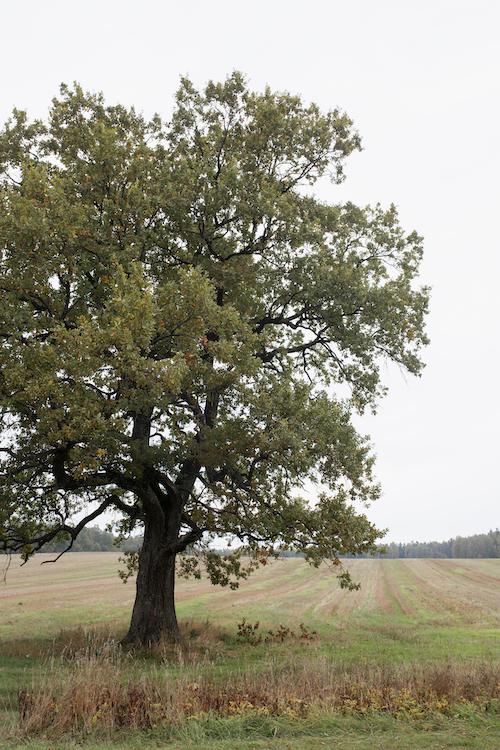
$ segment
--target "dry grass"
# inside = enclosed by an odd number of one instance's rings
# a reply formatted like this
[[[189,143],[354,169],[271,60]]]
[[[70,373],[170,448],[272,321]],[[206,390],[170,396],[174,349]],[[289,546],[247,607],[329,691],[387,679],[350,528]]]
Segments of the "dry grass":
[[[79,735],[91,733],[109,734],[120,728],[147,729],[167,724],[178,725],[192,717],[241,715],[252,713],[277,716],[302,717],[316,711],[355,713],[385,712],[398,715],[422,716],[431,713],[451,714],[458,704],[466,703],[479,710],[492,709],[500,696],[500,669],[487,663],[427,665],[420,664],[340,668],[324,657],[312,654],[301,662],[272,663],[260,670],[249,668],[229,675],[215,672],[196,678],[193,670],[179,670],[178,676],[166,668],[165,658],[171,663],[172,654],[157,654],[158,660],[147,673],[133,671],[137,655],[125,653],[114,643],[97,641],[82,653],[65,654],[52,660],[42,680],[34,682],[30,689],[19,692],[19,733],[26,735],[43,733],[54,737],[66,734]],[[182,667],[189,649],[183,649],[177,656]],[[208,629],[204,637],[210,642],[218,637]]]
[[[23,638],[0,642],[0,655],[10,658],[30,658],[41,659],[52,666],[55,660],[60,659],[62,664],[81,657],[82,655],[95,656],[114,648],[118,649],[118,645],[126,633],[126,628],[114,622],[86,627],[81,626],[62,630],[49,641],[38,638]],[[177,661],[181,658],[187,663],[199,663],[200,658],[209,654],[215,658],[219,655],[222,647],[228,637],[227,632],[208,621],[202,622],[186,620],[179,623],[181,638],[180,645],[169,642],[156,644],[145,650],[143,655],[154,660]],[[141,657],[141,652],[136,649],[133,653],[134,657]]]

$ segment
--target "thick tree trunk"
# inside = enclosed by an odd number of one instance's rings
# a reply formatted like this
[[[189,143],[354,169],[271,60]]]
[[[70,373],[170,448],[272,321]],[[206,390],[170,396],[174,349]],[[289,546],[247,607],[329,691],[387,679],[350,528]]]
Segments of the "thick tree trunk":
[[[175,554],[168,552],[162,525],[152,521],[146,523],[143,544],[139,557],[139,565],[136,583],[136,596],[129,631],[123,642],[125,644],[134,644],[148,646],[161,640],[178,641],[180,638],[175,608],[174,594],[175,578]]]

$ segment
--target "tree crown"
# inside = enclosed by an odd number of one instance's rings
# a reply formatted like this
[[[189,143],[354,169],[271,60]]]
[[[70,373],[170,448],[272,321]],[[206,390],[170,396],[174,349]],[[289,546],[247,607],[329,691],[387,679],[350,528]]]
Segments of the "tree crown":
[[[108,508],[120,512],[124,531],[144,521],[145,513],[178,514],[177,532],[165,541],[175,553],[210,536],[234,536],[260,559],[281,545],[302,549],[313,562],[371,548],[379,533],[354,504],[378,497],[369,445],[352,427],[351,412],[374,406],[384,391],[380,375],[382,361],[391,360],[413,374],[420,373],[428,292],[415,283],[422,252],[421,238],[400,228],[395,208],[326,205],[311,194],[311,187],[325,174],[340,183],[346,157],[361,144],[349,118],[337,109],[326,114],[288,94],[250,92],[238,73],[198,92],[188,79],[182,80],[171,120],[146,119],[133,109],[105,105],[104,97],[63,85],[46,122],[29,122],[25,113],[16,110],[0,136],[0,331],[2,440],[0,538],[4,547],[30,554],[62,531],[73,537]],[[207,568],[214,582],[244,573],[238,553],[231,559],[216,561],[206,549]],[[322,488],[313,503],[299,494],[307,480]],[[78,523],[70,521],[77,511],[86,515]]]

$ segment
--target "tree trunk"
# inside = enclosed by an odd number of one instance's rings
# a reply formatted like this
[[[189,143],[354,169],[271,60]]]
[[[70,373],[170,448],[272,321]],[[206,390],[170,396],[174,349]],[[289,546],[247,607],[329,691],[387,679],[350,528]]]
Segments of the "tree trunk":
[[[123,644],[134,644],[148,646],[161,640],[178,641],[180,637],[175,608],[174,594],[175,578],[175,553],[168,552],[162,525],[152,521],[146,522],[143,545],[139,557],[139,565],[136,583],[136,596],[129,630]]]

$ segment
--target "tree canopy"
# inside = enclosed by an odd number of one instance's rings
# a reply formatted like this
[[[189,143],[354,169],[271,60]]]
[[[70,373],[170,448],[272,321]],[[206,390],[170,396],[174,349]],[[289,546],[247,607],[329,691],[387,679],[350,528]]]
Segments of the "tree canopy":
[[[327,113],[289,93],[252,92],[237,72],[222,83],[209,83],[202,92],[183,78],[170,119],[146,118],[132,108],[107,105],[102,95],[63,85],[46,121],[33,121],[16,109],[0,135],[0,352],[1,464],[0,545],[28,556],[64,531],[74,540],[85,526],[112,508],[121,518],[122,533],[144,526],[131,640],[150,640],[176,627],[173,605],[173,560],[189,545],[204,549],[206,571],[215,583],[229,583],[281,547],[301,550],[313,564],[372,549],[380,534],[358,507],[378,497],[369,442],[352,427],[352,412],[374,407],[384,391],[380,365],[390,359],[412,374],[420,374],[428,291],[416,283],[422,252],[422,238],[401,228],[394,206],[327,205],[311,189],[322,176],[341,183],[345,158],[361,144],[350,119],[337,109]],[[239,548],[231,559],[213,555],[206,541],[229,535],[245,546],[246,564]],[[318,488],[314,497],[303,489],[307,483]]]

